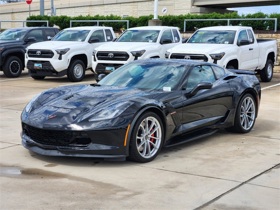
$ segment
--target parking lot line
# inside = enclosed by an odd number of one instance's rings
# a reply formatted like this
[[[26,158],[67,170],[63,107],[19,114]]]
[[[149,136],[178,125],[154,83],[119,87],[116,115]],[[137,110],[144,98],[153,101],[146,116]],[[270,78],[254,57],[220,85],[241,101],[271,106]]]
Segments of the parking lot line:
[[[267,87],[262,88],[261,90],[264,90],[272,88],[280,85],[280,83],[277,83],[279,84],[275,84]]]

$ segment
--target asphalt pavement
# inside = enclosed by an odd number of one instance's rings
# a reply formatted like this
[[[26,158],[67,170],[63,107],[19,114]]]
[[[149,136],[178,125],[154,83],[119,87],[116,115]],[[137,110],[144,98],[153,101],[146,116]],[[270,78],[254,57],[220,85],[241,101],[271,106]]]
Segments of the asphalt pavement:
[[[156,159],[150,163],[142,164],[126,161],[104,161],[96,159],[83,158],[46,157],[31,153],[21,145],[20,130],[21,132],[20,115],[22,110],[29,100],[37,94],[48,88],[64,85],[72,85],[66,78],[48,78],[42,81],[35,81],[25,73],[20,78],[8,79],[0,71],[0,209],[6,210],[53,209],[81,209],[85,210],[94,209],[140,209],[157,210],[166,209],[187,210],[192,209],[215,210],[280,210],[280,85],[280,73],[275,74],[272,82],[266,83],[261,83],[263,89],[260,110],[254,129],[248,134],[236,134],[220,131],[212,136],[179,146],[170,148],[164,148]],[[89,72],[82,83],[88,83],[93,81],[93,75]]]

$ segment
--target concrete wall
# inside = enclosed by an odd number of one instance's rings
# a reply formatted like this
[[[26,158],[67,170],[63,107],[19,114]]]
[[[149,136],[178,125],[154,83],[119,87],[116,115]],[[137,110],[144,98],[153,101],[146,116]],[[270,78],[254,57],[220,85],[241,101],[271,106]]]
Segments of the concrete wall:
[[[137,17],[145,15],[154,15],[154,0],[79,0],[54,0],[54,5],[56,9],[56,14],[59,15],[75,16],[84,15],[110,15],[110,14],[122,16],[132,16]],[[159,0],[158,3],[158,15],[175,15],[193,13],[221,12],[225,12],[225,10],[210,9],[204,8],[192,7],[192,0]],[[24,1],[19,3],[12,3],[8,4],[0,5],[0,21],[7,20],[25,20],[29,15],[29,7]],[[40,0],[34,0],[30,6],[30,15],[40,15]],[[45,0],[44,6],[45,10],[45,15],[51,15],[51,4],[50,0]],[[20,23],[2,23],[0,28],[5,28],[18,27],[23,25]],[[166,7],[167,12],[163,14],[162,10]]]

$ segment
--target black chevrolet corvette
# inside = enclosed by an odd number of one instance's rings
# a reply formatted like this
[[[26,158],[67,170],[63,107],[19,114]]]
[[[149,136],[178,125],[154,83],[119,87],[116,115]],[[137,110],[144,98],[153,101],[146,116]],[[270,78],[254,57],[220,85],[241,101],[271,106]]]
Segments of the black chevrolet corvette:
[[[247,133],[253,128],[258,112],[260,100],[261,88],[258,80],[254,74],[248,71],[236,70],[229,71],[214,64],[185,60],[171,60],[153,59],[132,62],[121,67],[107,76],[96,84],[66,86],[54,88],[43,92],[31,100],[24,109],[21,116],[22,124],[22,145],[37,154],[53,156],[71,156],[105,158],[129,158],[134,161],[141,162],[149,162],[157,156],[163,146],[176,145],[210,135],[222,128],[241,133]]]

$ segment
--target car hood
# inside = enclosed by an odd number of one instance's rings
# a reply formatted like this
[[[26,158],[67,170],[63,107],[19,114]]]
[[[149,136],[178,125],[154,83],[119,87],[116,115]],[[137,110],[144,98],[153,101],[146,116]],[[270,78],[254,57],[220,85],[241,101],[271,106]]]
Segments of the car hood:
[[[119,111],[122,112],[132,106],[137,106],[142,103],[158,103],[153,95],[159,95],[158,91],[143,91],[138,89],[128,88],[123,88],[107,86],[75,85],[76,86],[65,87],[61,87],[49,90],[43,93],[33,102],[26,107],[22,114],[22,118],[23,122],[36,127],[51,127],[58,129],[69,126],[72,124],[82,124],[86,121],[87,124],[90,119],[97,115],[104,110],[108,111],[113,110],[118,111],[116,107],[121,107]],[[125,115],[134,114],[134,113],[130,111],[126,111]]]
[[[84,42],[74,41],[45,41],[43,42],[35,43],[29,46],[28,49],[48,49],[53,50],[60,49],[71,48],[71,46],[79,46],[84,45]]]
[[[0,40],[0,47],[3,47],[11,45],[20,45],[24,42],[23,41],[19,40]]]
[[[126,51],[141,50],[149,48],[152,46],[158,45],[156,43],[142,42],[113,42],[109,43],[102,45],[95,49],[98,51]]]
[[[168,51],[172,53],[179,53],[198,54],[203,54],[218,53],[222,52],[233,46],[229,44],[208,44],[200,43],[202,44],[192,43],[189,43],[185,44],[178,45],[169,50]]]

